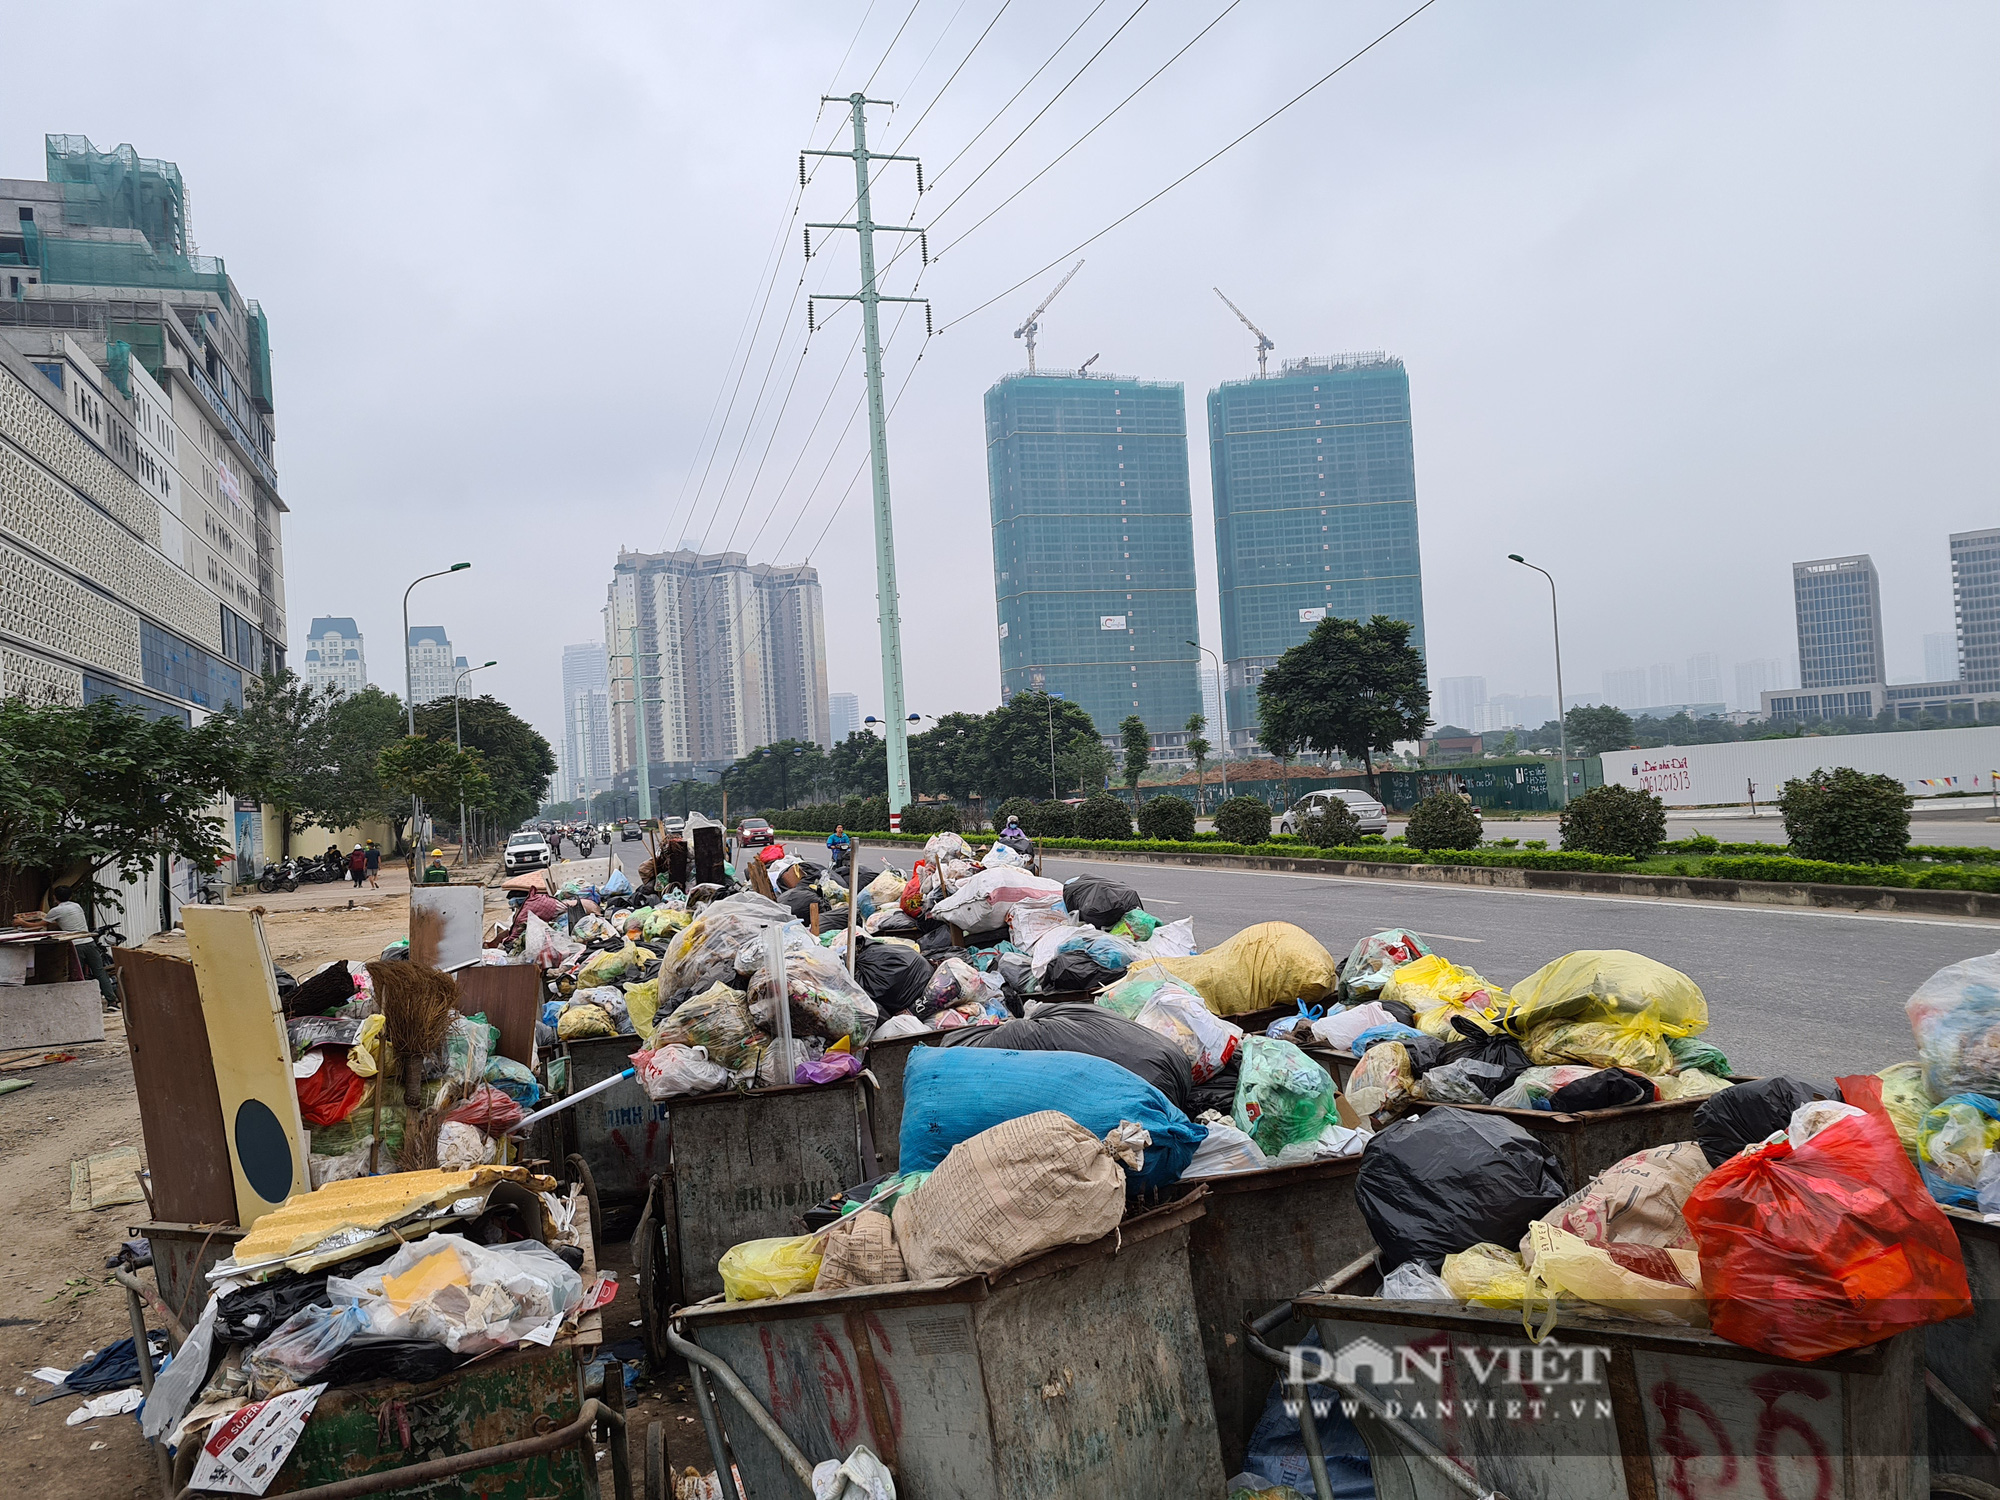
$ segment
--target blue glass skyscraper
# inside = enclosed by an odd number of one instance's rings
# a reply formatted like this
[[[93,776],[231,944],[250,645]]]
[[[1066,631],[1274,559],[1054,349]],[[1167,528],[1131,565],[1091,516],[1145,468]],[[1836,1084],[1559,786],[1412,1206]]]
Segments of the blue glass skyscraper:
[[[1380,352],[1287,361],[1276,376],[1226,383],[1209,393],[1208,408],[1227,715],[1231,750],[1246,748],[1255,740],[1257,686],[1265,670],[1327,615],[1362,620],[1381,613],[1412,624],[1411,644],[1424,650],[1423,610],[1408,379],[1401,360]]]
[[[1123,719],[1137,713],[1154,736],[1184,739],[1184,723],[1202,707],[1193,641],[1197,636],[1193,535],[1183,386],[1094,374],[1009,375],[987,391],[985,405],[993,550],[1003,698],[1022,691],[1056,691],[1087,710],[1101,736],[1115,736]]]

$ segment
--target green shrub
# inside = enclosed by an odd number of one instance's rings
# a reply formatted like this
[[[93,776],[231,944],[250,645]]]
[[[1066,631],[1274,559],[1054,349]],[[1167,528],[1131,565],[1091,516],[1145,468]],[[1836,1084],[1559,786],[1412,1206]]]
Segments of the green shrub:
[[[1235,796],[1225,801],[1217,811],[1215,822],[1216,831],[1224,841],[1253,845],[1267,841],[1270,835],[1271,812],[1267,804],[1257,797]]]
[[[1061,801],[1052,800],[1034,803],[1029,815],[1022,818],[1022,825],[1033,839],[1073,837],[1076,829],[1076,810]]]
[[[1560,815],[1561,845],[1566,850],[1621,855],[1644,859],[1655,853],[1665,838],[1665,806],[1656,794],[1613,783],[1594,788],[1573,799]]]
[[[1860,865],[1886,864],[1902,858],[1908,846],[1910,797],[1896,778],[1841,767],[1821,770],[1783,783],[1778,800],[1792,854],[1801,859]]]
[[[1709,835],[1698,833],[1680,842],[1675,847],[1677,852],[1708,854],[1719,853],[1722,847],[1721,842]]]
[[[1529,850],[1539,851],[1547,849],[1547,840],[1535,839],[1525,841],[1524,847]]]
[[[1075,828],[1077,837],[1089,839],[1126,839],[1132,837],[1133,825],[1130,810],[1123,800],[1108,792],[1100,792],[1085,800],[1076,811]]]
[[[1160,794],[1151,798],[1140,809],[1138,821],[1141,832],[1149,839],[1176,841],[1184,841],[1193,837],[1195,824],[1195,809],[1186,799],[1170,794]]]
[[[853,809],[852,815],[845,821],[849,831],[884,832],[889,829],[887,796],[877,795],[860,799]]]
[[[1475,809],[1455,793],[1440,790],[1420,800],[1413,809],[1407,826],[1406,839],[1411,846],[1426,852],[1439,849],[1468,850],[1477,848],[1483,836],[1483,827]]]
[[[992,823],[995,830],[1003,829],[1010,817],[1017,819],[1025,830],[1028,826],[1035,806],[1034,799],[1016,796],[1003,802],[993,810]]]
[[[1766,882],[1797,882],[1879,886],[1903,888],[1917,883],[1909,872],[1896,865],[1822,861],[1779,855],[1764,856],[1729,856],[1707,859],[1703,864],[1703,874],[1711,877]]]
[[[1380,834],[1366,834],[1359,837],[1356,843],[1363,846],[1376,845],[1384,845],[1388,841]]]
[[[1299,835],[1304,842],[1320,848],[1352,847],[1361,836],[1358,818],[1345,800],[1330,797],[1323,806],[1316,810],[1299,825]]]

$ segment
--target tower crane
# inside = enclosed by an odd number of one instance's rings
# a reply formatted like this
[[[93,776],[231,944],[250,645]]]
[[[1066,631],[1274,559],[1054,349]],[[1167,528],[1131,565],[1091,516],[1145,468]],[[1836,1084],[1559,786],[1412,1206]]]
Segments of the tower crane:
[[[1265,378],[1267,371],[1267,355],[1276,345],[1216,286],[1215,293],[1257,339],[1257,354],[1259,365],[1259,378]]]
[[[1035,344],[1040,325],[1038,320],[1055,298],[1080,269],[1084,261],[1080,258],[1076,265],[1062,278],[1034,311],[1014,333],[1014,337],[1025,339],[1028,359],[1028,374],[1036,373]]]

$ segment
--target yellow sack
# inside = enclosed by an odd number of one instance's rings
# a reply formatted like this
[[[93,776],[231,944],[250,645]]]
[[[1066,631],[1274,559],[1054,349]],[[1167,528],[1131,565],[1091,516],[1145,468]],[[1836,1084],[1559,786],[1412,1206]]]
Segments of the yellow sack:
[[[385,1018],[379,1013],[368,1017],[363,1021],[355,1045],[350,1048],[347,1060],[350,1070],[360,1077],[373,1077],[377,1071],[376,1056],[378,1049],[378,1039],[385,1027]]]
[[[604,951],[594,955],[579,969],[575,975],[577,987],[587,989],[615,983],[626,976],[638,974],[653,957],[647,950],[629,942],[621,949]]]
[[[1479,1032],[1490,1036],[1500,1030],[1500,1016],[1498,1012],[1490,1012],[1454,1003],[1448,1003],[1417,1013],[1414,1022],[1415,1028],[1424,1034],[1449,1043],[1466,1040],[1466,1032],[1454,1023],[1461,1018]]]
[[[1532,1340],[1539,1343],[1554,1329],[1556,1300],[1570,1296],[1614,1315],[1656,1323],[1708,1327],[1708,1313],[1701,1289],[1701,1270],[1697,1251],[1618,1242],[1598,1246],[1539,1220],[1529,1224],[1528,1304],[1522,1318]],[[1543,1302],[1546,1320],[1539,1329],[1529,1322],[1529,1312],[1537,1301]]]
[[[659,982],[657,978],[629,986],[623,992],[628,1015],[635,1030],[641,1038],[647,1038],[652,1031],[659,1005]]]
[[[813,1236],[760,1239],[737,1244],[724,1253],[718,1266],[728,1302],[764,1300],[812,1290],[822,1264],[822,1249],[818,1238]]]
[[[1212,1013],[1229,1016],[1270,1007],[1294,998],[1307,1003],[1320,1003],[1332,995],[1336,982],[1336,961],[1324,946],[1302,929],[1288,922],[1266,922],[1246,928],[1207,953],[1185,957],[1140,960],[1128,973],[1141,977],[1163,970],[1197,992]]]
[[[1556,1020],[1643,1020],[1656,1035],[1689,1036],[1705,1030],[1708,1023],[1707,1003],[1699,987],[1687,975],[1642,955],[1624,950],[1581,950],[1558,958],[1521,981],[1511,991],[1510,1027],[1519,1034]]]
[[[1640,1016],[1615,1020],[1572,1020],[1551,1022],[1531,1029],[1523,1038],[1523,1045],[1531,1062],[1546,1065],[1573,1062],[1599,1067],[1621,1067],[1654,1076],[1671,1070],[1673,1056],[1662,1038]]]
[[[1407,1049],[1401,1042],[1379,1041],[1368,1047],[1350,1076],[1344,1093],[1350,1107],[1358,1117],[1367,1119],[1392,1106],[1400,1104],[1413,1091],[1415,1080]]]
[[[1675,1075],[1653,1077],[1651,1081],[1656,1085],[1659,1101],[1706,1098],[1732,1086],[1730,1079],[1701,1070],[1687,1070]]]
[[[1456,1005],[1475,1011],[1493,1012],[1502,1009],[1507,993],[1503,987],[1491,984],[1471,969],[1460,968],[1439,954],[1429,954],[1394,969],[1379,999],[1401,1003],[1420,1015],[1439,1006]]]
[[[569,1005],[558,1015],[557,1028],[558,1037],[565,1041],[583,1038],[617,1036],[619,1031],[607,1011],[594,1003],[585,1002]]]
[[[1882,1081],[1882,1102],[1895,1128],[1904,1150],[1914,1164],[1920,1161],[1919,1132],[1923,1117],[1940,1102],[1928,1089],[1923,1063],[1912,1061],[1892,1065],[1877,1074]]]
[[[1445,1258],[1442,1270],[1442,1279],[1458,1299],[1484,1306],[1500,1308],[1521,1306],[1528,1293],[1527,1271],[1519,1254],[1492,1243],[1481,1243]]]

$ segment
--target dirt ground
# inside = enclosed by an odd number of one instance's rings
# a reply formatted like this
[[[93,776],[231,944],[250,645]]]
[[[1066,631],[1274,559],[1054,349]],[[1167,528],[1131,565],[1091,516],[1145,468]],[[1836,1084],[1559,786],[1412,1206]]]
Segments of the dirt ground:
[[[103,1263],[146,1215],[144,1203],[79,1212],[69,1211],[70,1162],[126,1144],[145,1150],[121,1017],[107,1015],[104,1042],[66,1047],[75,1059],[0,1074],[31,1081],[31,1087],[0,1097],[0,1217],[8,1226],[0,1261],[0,1367],[10,1379],[0,1389],[0,1402],[12,1404],[0,1453],[0,1487],[58,1500],[160,1495],[161,1483],[134,1416],[123,1415],[65,1426],[83,1398],[64,1396],[35,1407],[30,1400],[51,1388],[30,1373],[38,1367],[72,1368],[91,1353],[131,1334],[126,1298]],[[261,906],[274,962],[301,978],[331,958],[371,959],[408,932],[407,876],[400,866],[383,869],[379,891],[336,885],[302,886],[298,892],[234,897],[231,903]],[[635,1486],[644,1474],[644,1437],[649,1421],[664,1421],[671,1460],[708,1470],[705,1446],[682,1387],[634,1390],[628,1432]],[[639,1336],[629,1247],[615,1240],[603,1244],[603,1268],[620,1272],[619,1299],[603,1312],[606,1344]],[[150,939],[147,949],[186,955],[186,940],[177,932]],[[505,904],[498,890],[488,890],[489,918]],[[142,1270],[138,1279],[151,1288],[152,1273]],[[609,1463],[601,1470],[609,1496]]]

